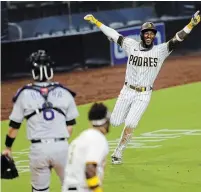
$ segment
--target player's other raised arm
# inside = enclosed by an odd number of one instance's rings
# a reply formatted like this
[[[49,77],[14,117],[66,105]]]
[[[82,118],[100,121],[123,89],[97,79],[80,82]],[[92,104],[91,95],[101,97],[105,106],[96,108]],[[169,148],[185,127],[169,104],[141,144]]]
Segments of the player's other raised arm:
[[[93,15],[89,14],[84,17],[85,20],[90,22],[90,23],[94,24],[110,39],[119,45],[126,51],[129,49],[130,45],[131,45],[137,42],[138,41],[134,41],[136,40],[130,38],[126,38],[124,37],[115,30],[105,25],[95,18]]]
[[[200,21],[200,17],[199,12],[201,11],[197,11],[192,17],[191,20],[188,25],[185,26],[181,31],[177,32],[175,36],[170,40],[168,41],[168,45],[169,51],[171,51],[175,48],[178,43],[183,41],[188,35],[189,34],[190,34],[192,30]]]
[[[85,16],[84,19],[92,24],[96,25],[107,37],[111,39],[116,43],[118,43],[118,39],[120,42],[119,38],[121,35],[115,30],[105,25],[95,18],[93,15],[89,14]]]

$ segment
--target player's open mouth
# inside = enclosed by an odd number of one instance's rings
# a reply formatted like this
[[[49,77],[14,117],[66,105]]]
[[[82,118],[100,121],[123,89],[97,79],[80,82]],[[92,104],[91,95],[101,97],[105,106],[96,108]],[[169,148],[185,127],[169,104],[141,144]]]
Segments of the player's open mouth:
[[[146,39],[146,40],[147,43],[151,43],[152,40],[150,39]]]

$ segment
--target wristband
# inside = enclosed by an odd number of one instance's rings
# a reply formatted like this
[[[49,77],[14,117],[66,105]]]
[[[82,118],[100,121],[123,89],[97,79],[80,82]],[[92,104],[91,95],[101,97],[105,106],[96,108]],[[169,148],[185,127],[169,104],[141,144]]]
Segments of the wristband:
[[[186,32],[188,35],[190,33],[193,28],[192,24],[190,22],[185,28],[184,26],[184,30],[183,28],[184,32]]]
[[[5,143],[6,147],[11,148],[13,143],[15,139],[16,138],[11,138],[10,136],[6,135],[6,139]]]
[[[102,188],[99,186],[97,187],[92,191],[95,192],[103,192]]]
[[[94,176],[94,177],[87,179],[87,184],[89,188],[94,188],[99,186],[99,180],[98,176]]]
[[[178,36],[178,33],[176,33],[176,39],[180,42],[184,41]]]
[[[102,24],[101,22],[97,20],[95,23],[98,28],[100,28]]]

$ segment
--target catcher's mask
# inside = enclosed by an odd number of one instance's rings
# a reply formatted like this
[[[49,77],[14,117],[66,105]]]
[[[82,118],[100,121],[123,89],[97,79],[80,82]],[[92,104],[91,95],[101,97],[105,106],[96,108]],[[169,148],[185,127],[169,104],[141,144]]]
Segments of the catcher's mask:
[[[41,81],[51,80],[53,77],[53,70],[52,66],[54,63],[51,59],[49,55],[47,55],[46,51],[42,50],[38,50],[38,51],[31,54],[29,58],[29,63],[31,64],[32,68],[32,75],[34,80],[43,82]]]
[[[147,22],[145,23],[141,26],[141,28],[140,35],[141,39],[145,45],[146,45],[144,37],[144,33],[148,31],[152,31],[156,36],[157,31],[153,23],[151,22]],[[151,46],[153,44],[153,40],[152,42]]]

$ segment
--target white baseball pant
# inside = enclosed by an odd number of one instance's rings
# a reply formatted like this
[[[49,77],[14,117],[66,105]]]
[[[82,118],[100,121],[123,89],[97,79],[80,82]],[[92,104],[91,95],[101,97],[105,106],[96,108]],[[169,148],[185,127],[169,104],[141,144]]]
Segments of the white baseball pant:
[[[135,128],[140,120],[142,116],[147,108],[151,98],[152,91],[138,92],[124,85],[116,102],[115,106],[111,115],[111,117],[110,121],[113,126],[118,126],[122,124],[123,123],[125,123],[125,127],[131,128]]]

